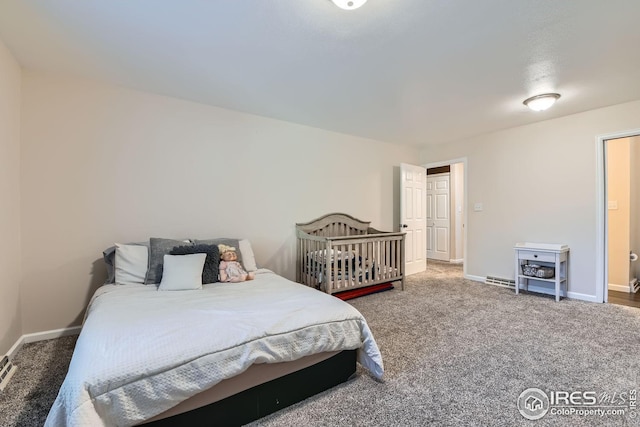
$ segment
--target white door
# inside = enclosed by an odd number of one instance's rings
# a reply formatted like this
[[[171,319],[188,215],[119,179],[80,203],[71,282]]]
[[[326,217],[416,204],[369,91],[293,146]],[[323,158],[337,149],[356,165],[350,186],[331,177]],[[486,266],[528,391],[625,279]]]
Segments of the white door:
[[[448,261],[451,259],[450,254],[450,177],[448,173],[427,176],[426,190],[427,208],[427,212],[426,216],[427,222],[427,258]]]
[[[426,169],[422,167],[406,164],[400,164],[400,171],[401,175],[400,182],[400,209],[401,231],[406,232],[405,243],[405,275],[411,275],[426,270],[426,252],[425,247],[426,215],[425,217],[426,205],[425,191],[426,185]]]

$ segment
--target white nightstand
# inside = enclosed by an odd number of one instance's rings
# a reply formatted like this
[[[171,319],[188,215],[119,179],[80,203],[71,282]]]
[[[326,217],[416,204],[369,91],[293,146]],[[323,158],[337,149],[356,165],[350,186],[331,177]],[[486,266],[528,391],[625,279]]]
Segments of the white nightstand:
[[[527,291],[530,281],[544,283],[551,283],[555,284],[555,295],[556,301],[560,301],[560,288],[563,283],[568,294],[568,257],[569,249],[568,245],[564,244],[526,243],[517,243],[514,248],[515,250],[515,292],[517,295],[522,284]],[[538,264],[542,266],[551,267],[555,268],[555,275],[551,278],[542,278],[524,275],[522,266],[526,264]]]

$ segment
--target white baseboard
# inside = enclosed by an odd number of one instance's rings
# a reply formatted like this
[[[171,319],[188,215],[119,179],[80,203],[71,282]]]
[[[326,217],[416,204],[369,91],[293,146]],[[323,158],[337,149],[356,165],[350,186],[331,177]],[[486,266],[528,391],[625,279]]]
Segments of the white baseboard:
[[[616,291],[629,293],[630,291],[629,285],[621,285],[608,283],[608,290],[611,290]]]
[[[588,302],[599,303],[603,303],[603,301],[598,300],[596,296],[594,295],[585,294],[573,292],[568,292],[568,297],[572,299],[580,300]]]
[[[24,344],[24,336],[21,336],[8,351],[6,355],[8,356],[9,360],[12,360],[15,354],[21,349]]]
[[[472,275],[466,274],[464,276],[465,280],[466,279],[479,282],[483,282],[483,284],[486,280],[486,277]]]
[[[568,293],[563,289],[561,287],[560,293],[561,297],[567,297],[567,298],[591,302],[601,303],[603,301],[598,301],[595,295],[584,294],[570,291]],[[546,287],[538,285],[531,284],[527,287],[531,292],[540,293],[555,296],[555,287]]]
[[[567,297],[573,299],[591,302],[601,303],[603,301],[598,301],[595,295],[591,295],[578,293],[574,292],[568,292],[568,294],[561,288],[561,296]],[[547,288],[531,284],[528,288],[533,292],[546,294],[551,295],[555,295],[555,288]],[[486,281],[486,277],[471,275],[467,275],[463,276],[467,279],[475,281],[484,283]],[[489,285],[507,288],[509,287],[498,285],[493,284],[489,284]]]
[[[34,333],[22,335],[10,349],[7,354],[7,355],[11,361],[16,353],[21,349],[24,344],[30,343],[62,337],[64,336],[75,335],[79,334],[82,327],[80,326],[75,326],[73,327],[63,328],[59,329]]]

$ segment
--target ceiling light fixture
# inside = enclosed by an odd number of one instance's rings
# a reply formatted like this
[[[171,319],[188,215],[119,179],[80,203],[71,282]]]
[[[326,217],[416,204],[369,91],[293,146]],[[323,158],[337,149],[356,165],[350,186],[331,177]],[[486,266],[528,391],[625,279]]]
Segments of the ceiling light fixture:
[[[547,94],[542,94],[531,97],[523,101],[523,104],[530,108],[531,110],[536,111],[543,111],[549,108],[559,99],[561,95],[557,93],[545,93]]]
[[[342,9],[347,10],[353,10],[358,8],[365,4],[367,0],[331,0],[334,4]]]

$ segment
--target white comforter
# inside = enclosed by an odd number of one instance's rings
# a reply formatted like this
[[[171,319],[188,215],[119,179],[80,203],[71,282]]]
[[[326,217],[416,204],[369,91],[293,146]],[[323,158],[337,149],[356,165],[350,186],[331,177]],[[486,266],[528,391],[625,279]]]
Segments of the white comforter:
[[[267,270],[259,270],[255,280],[237,284],[216,283],[194,291],[157,291],[155,286],[133,285],[104,285],[94,295],[65,380],[47,418],[46,426],[70,426],[133,425],[150,418],[223,380],[241,373],[254,363],[271,363],[294,360],[314,353],[358,348],[358,361],[380,379],[384,371],[381,355],[365,320],[355,308],[334,297],[289,281]]]

